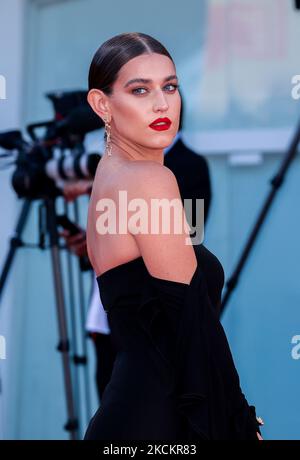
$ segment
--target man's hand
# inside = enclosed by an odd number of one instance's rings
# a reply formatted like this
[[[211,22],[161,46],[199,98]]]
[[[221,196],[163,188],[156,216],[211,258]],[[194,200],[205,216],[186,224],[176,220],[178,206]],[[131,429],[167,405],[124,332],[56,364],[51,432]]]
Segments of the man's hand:
[[[78,180],[74,181],[68,181],[64,183],[63,189],[63,193],[66,200],[67,201],[72,201],[76,199],[78,197],[82,195],[89,194],[93,183],[93,180]]]
[[[71,252],[79,257],[83,257],[88,255],[87,252],[86,239],[86,235],[85,231],[81,230],[78,234],[74,235],[70,235],[70,233],[66,230],[64,230],[58,234],[61,236],[65,239],[67,247]]]

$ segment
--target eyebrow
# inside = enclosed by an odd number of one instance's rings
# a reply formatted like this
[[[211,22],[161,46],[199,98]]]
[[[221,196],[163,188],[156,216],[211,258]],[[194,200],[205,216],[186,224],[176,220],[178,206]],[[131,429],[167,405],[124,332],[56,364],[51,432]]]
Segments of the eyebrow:
[[[145,83],[143,84],[151,83],[154,81],[150,79],[139,78],[135,78],[128,81],[124,86],[124,88],[125,88],[134,83]],[[177,79],[179,78],[175,75],[171,75],[167,77],[162,81],[165,82],[175,79],[179,80]]]

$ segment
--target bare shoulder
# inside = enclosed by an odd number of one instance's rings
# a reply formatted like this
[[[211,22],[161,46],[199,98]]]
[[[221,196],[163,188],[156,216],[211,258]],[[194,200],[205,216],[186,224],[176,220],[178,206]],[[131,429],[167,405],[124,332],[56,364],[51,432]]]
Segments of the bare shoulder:
[[[146,160],[144,161],[138,161],[132,162],[132,170],[141,175],[148,174],[155,172],[158,174],[167,174],[171,175],[175,177],[171,170],[164,165],[154,161]]]
[[[180,195],[177,180],[173,172],[168,168],[166,166],[153,161],[138,161],[133,163],[127,171],[126,180],[128,186],[128,190],[137,193],[141,196],[147,197],[148,196],[163,194],[168,196],[173,195],[180,198]]]
[[[131,209],[135,213],[129,216],[128,225],[128,230],[133,237],[141,255],[150,274],[157,278],[189,284],[197,264],[197,260],[191,242],[188,230],[189,230],[176,178],[172,171],[165,166],[158,163],[147,161],[142,161],[137,164],[132,165],[126,179],[129,183],[127,188],[129,201],[133,199]]]

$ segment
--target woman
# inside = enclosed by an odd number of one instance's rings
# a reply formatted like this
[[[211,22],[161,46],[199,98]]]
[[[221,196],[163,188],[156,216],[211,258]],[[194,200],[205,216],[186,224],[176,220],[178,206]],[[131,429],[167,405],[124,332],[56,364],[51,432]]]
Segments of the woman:
[[[181,102],[175,65],[169,53],[157,40],[143,33],[125,33],[107,40],[97,51],[90,66],[88,101],[94,111],[106,124],[106,150],[97,169],[90,201],[87,231],[88,253],[99,283],[102,301],[107,314],[113,340],[117,353],[111,379],[105,390],[100,407],[90,422],[84,439],[128,440],[260,439],[259,425],[253,406],[249,406],[239,386],[239,380],[223,329],[213,308],[220,296],[223,285],[223,270],[217,258],[201,245],[192,245],[176,179],[173,173],[163,165],[164,150],[172,141],[178,131]],[[170,221],[169,232],[161,226],[152,206],[155,199],[164,200],[165,204],[175,203],[174,212],[169,213]],[[162,220],[167,212],[164,207]]]

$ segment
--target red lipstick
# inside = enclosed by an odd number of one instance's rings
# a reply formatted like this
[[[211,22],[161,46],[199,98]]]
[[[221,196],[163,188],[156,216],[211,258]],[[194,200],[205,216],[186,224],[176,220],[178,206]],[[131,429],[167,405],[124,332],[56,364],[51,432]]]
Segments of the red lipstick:
[[[164,118],[159,118],[153,121],[149,126],[151,128],[158,131],[161,131],[169,129],[172,123],[170,119],[166,117]]]

